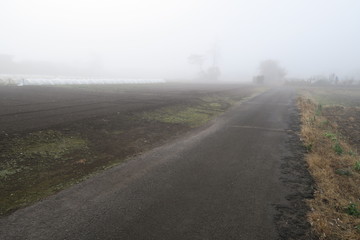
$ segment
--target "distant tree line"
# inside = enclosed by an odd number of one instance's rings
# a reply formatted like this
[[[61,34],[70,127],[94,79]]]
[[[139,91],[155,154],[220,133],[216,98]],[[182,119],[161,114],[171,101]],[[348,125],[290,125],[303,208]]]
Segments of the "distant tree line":
[[[356,79],[352,77],[348,77],[340,78],[335,74],[334,73],[327,76],[329,77],[321,75],[315,76],[313,76],[309,78],[303,79],[305,78],[300,78],[286,79],[285,83],[286,85],[301,86],[340,86],[344,87],[349,86],[360,86],[360,79]]]

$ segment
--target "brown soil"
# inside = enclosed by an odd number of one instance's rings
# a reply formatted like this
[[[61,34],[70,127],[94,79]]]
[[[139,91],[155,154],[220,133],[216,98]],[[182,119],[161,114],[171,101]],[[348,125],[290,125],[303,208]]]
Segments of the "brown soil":
[[[335,124],[338,130],[341,134],[354,148],[358,152],[360,152],[360,108],[357,107],[332,106],[334,107],[328,107],[324,108],[323,115],[329,119],[333,124]]]

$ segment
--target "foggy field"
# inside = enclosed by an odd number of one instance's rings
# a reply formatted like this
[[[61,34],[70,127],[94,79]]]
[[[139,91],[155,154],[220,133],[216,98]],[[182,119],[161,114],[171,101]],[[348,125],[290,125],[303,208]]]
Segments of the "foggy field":
[[[331,87],[317,87],[305,88],[301,90],[302,93],[308,96],[313,98],[320,104],[327,106],[333,106],[356,107],[360,107],[360,86],[356,86],[342,87],[333,86]]]
[[[314,199],[310,200],[309,204],[312,210],[309,214],[309,218],[318,236],[326,236],[330,239],[358,239],[359,234],[360,222],[359,218],[360,208],[359,196],[360,170],[360,87],[334,87],[324,87],[300,88],[301,97],[299,104],[302,115],[302,137],[304,145],[308,153],[306,157],[309,165],[309,169],[316,183],[316,189],[314,195]]]
[[[235,92],[239,89],[239,85],[203,84],[159,84],[143,85],[86,85],[55,87],[40,86],[8,87],[4,86],[0,88],[0,96],[1,100],[0,105],[1,114],[0,125],[0,132],[9,133],[40,129],[57,124],[71,122],[83,119],[94,118],[108,114],[115,113],[123,114],[125,112],[137,111],[161,107],[171,104],[185,104],[195,100],[199,97],[224,91]]]
[[[318,240],[360,239],[360,0],[103,0],[0,0],[0,173],[0,239],[68,240],[115,239],[161,239]]]
[[[130,157],[160,145],[186,132],[195,127],[199,127],[223,112],[235,103],[259,91],[254,86],[246,85],[154,84],[152,85],[91,85],[52,87],[40,86],[18,87],[0,87],[0,144],[1,148],[0,163],[0,195],[1,215],[6,214],[18,208],[34,202],[79,181],[90,174],[119,163]]]
[[[312,99],[320,106],[321,110],[318,114],[325,117],[336,126],[337,130],[347,139],[347,141],[351,142],[355,148],[356,152],[360,152],[360,87],[349,87],[345,88],[335,87],[325,87],[323,88],[320,87],[316,88],[312,88],[302,89],[301,92],[303,95]]]

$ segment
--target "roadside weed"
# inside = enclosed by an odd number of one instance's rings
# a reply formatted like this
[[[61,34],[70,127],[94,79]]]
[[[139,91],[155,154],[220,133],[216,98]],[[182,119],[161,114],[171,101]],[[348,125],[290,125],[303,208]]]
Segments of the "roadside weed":
[[[341,147],[339,143],[336,143],[333,147],[334,151],[339,155],[342,155],[344,151],[342,147]]]
[[[309,144],[305,144],[304,146],[307,152],[311,152],[313,147],[313,144],[311,143]]]
[[[318,104],[316,111],[316,115],[319,116],[322,114],[322,105],[320,104]]]
[[[335,173],[342,176],[351,176],[352,174],[350,170],[346,169],[337,169],[336,168]]]
[[[325,132],[324,135],[325,137],[329,138],[334,141],[338,140],[337,139],[337,138],[336,134],[329,132]]]
[[[359,209],[358,209],[356,204],[352,203],[351,203],[345,208],[345,212],[349,215],[357,217],[360,217],[360,213]]]
[[[357,171],[360,171],[360,161],[356,161],[354,165],[354,169]]]
[[[356,156],[357,154],[357,153],[351,150],[347,153],[351,156]]]

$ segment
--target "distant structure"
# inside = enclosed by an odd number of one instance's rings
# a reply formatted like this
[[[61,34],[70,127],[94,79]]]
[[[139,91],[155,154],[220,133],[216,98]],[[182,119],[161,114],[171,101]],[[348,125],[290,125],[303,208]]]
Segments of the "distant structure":
[[[30,85],[90,85],[95,84],[99,85],[104,84],[142,84],[163,83],[167,82],[163,79],[138,79],[126,78],[128,79],[122,78],[110,78],[88,77],[65,77],[39,76],[13,75],[0,75],[0,85],[15,85],[19,86]]]
[[[256,76],[253,78],[253,82],[257,84],[276,85],[280,85],[285,83],[285,80],[286,72],[276,61],[272,60],[267,60],[262,62],[261,61],[259,68],[260,74]]]
[[[220,69],[218,65],[220,55],[218,49],[218,48],[215,44],[213,48],[210,52],[212,59],[212,66],[209,67],[206,74],[207,79],[211,81],[218,81],[220,77],[221,73]]]
[[[258,84],[264,84],[264,76],[262,75],[256,75],[258,76],[254,76],[253,79],[253,83]]]
[[[206,80],[213,81],[218,81],[221,74],[220,70],[217,66],[213,66],[209,68],[208,69],[206,73]]]
[[[330,74],[329,79],[329,80],[332,84],[337,85],[339,83],[339,79],[338,76],[334,73],[332,74]]]

